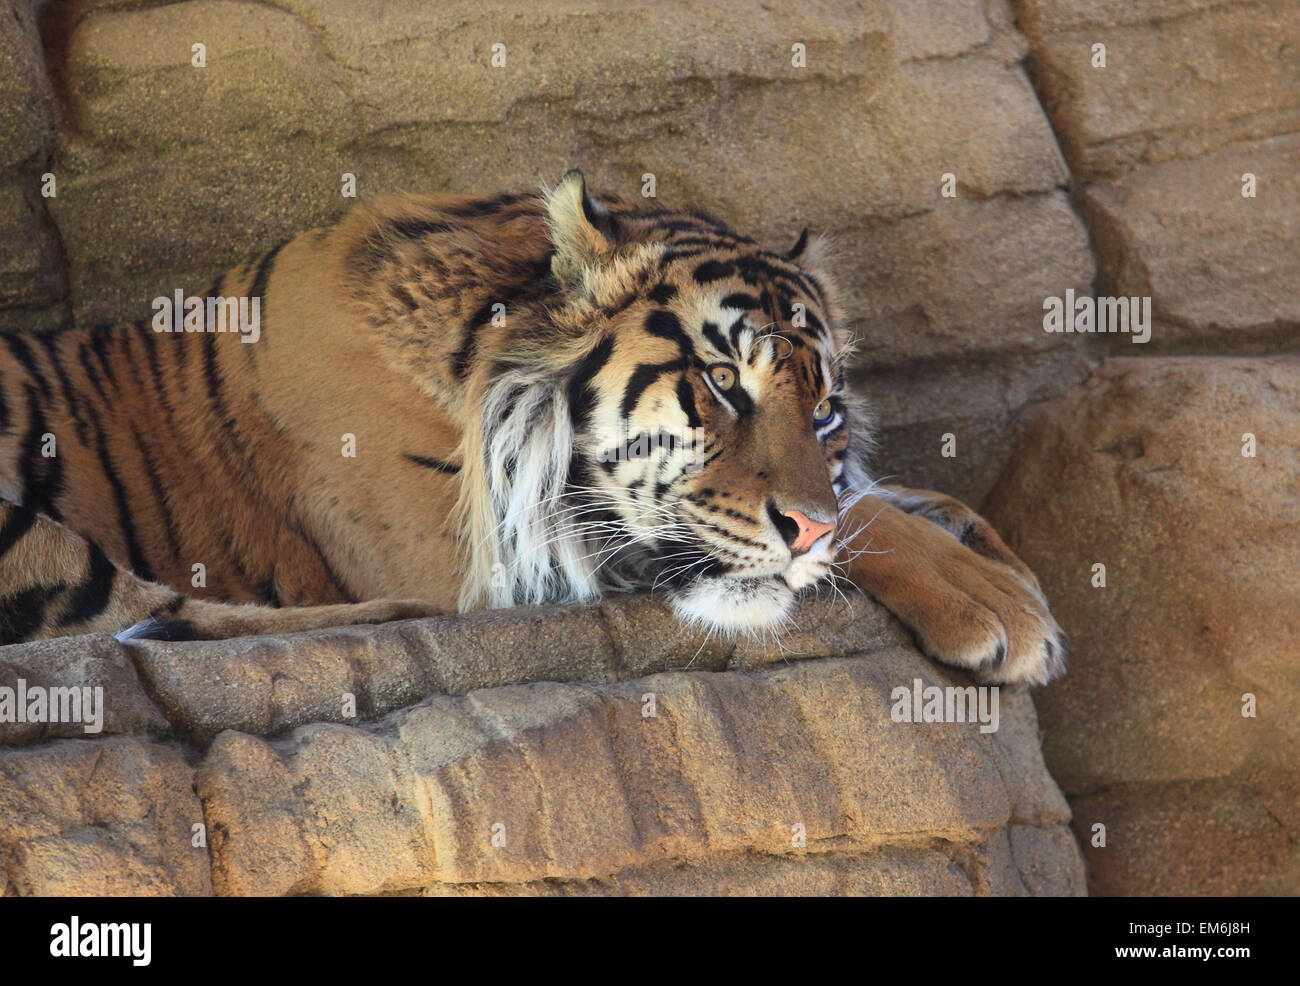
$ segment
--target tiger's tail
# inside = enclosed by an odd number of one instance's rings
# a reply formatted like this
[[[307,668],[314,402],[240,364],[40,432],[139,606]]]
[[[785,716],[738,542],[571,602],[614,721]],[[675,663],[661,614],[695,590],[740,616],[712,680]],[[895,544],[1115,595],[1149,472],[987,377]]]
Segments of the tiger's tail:
[[[98,546],[43,514],[0,499],[0,645],[75,634],[110,632],[123,641],[142,639],[223,639],[438,615],[433,604],[414,600],[378,600],[365,603],[277,608],[254,604],[233,604],[188,598],[165,586],[138,577],[112,562]]]

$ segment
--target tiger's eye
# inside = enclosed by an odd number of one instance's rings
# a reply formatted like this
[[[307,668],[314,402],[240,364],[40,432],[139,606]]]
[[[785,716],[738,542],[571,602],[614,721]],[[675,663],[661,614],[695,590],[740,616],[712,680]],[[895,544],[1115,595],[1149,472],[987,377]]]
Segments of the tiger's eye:
[[[824,399],[814,410],[813,417],[816,424],[821,425],[827,423],[834,415],[834,408],[830,399]]]
[[[729,391],[736,384],[736,371],[731,367],[723,365],[719,365],[710,368],[708,371],[714,384],[722,391]]]

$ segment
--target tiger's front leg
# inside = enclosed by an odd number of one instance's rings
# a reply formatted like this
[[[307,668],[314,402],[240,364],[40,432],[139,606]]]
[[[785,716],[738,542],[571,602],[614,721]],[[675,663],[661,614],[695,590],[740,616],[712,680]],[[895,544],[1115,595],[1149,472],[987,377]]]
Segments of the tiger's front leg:
[[[922,651],[932,659],[969,670],[979,681],[991,684],[1044,684],[1063,673],[1069,649],[1066,636],[1053,619],[1035,575],[1010,551],[988,522],[953,498],[931,491],[883,487],[883,495],[862,497],[840,520],[844,541],[840,563],[852,580],[886,606],[913,632]]]
[[[279,633],[438,615],[440,610],[433,604],[416,600],[379,600],[362,603],[279,608],[247,604],[238,605],[191,599],[157,583],[146,581],[117,566],[95,545],[63,525],[22,506],[0,500],[0,645],[58,636],[99,632],[116,633],[120,639],[213,639]]]

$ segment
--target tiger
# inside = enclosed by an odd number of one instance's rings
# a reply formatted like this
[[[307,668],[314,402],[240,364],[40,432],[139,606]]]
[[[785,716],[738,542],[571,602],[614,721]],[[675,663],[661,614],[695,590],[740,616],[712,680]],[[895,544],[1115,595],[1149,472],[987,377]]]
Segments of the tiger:
[[[592,192],[576,169],[550,188],[485,196],[407,194],[360,200],[338,218],[234,266],[194,301],[137,322],[0,335],[0,644],[74,634],[113,633],[119,641],[225,639],[509,607],[587,602],[634,588],[660,595],[683,623],[731,636],[781,631],[800,595],[839,583],[859,588],[894,613],[926,655],[989,683],[1042,685],[1063,672],[1068,648],[1036,578],[984,519],[954,498],[872,480],[870,414],[845,383],[854,342],[834,284],[828,238],[803,232],[789,251],[770,251],[701,209],[659,207]],[[256,325],[233,332],[223,317],[248,300]]]

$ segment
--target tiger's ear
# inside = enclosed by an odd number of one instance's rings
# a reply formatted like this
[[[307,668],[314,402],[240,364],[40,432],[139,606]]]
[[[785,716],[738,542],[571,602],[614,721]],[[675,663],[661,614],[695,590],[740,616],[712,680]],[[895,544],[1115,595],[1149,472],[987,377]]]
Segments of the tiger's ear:
[[[804,226],[794,246],[787,252],[786,256],[791,260],[797,262],[807,249],[809,236],[809,230]]]
[[[829,238],[824,234],[810,235],[806,226],[801,232],[795,244],[786,254],[787,258],[796,263],[810,273],[819,274],[826,274],[831,251]]]
[[[617,244],[617,219],[607,208],[587,194],[583,173],[573,168],[563,176],[557,186],[546,195],[547,218],[553,247],[552,270],[567,294],[581,290],[585,270],[601,267],[612,258]]]

